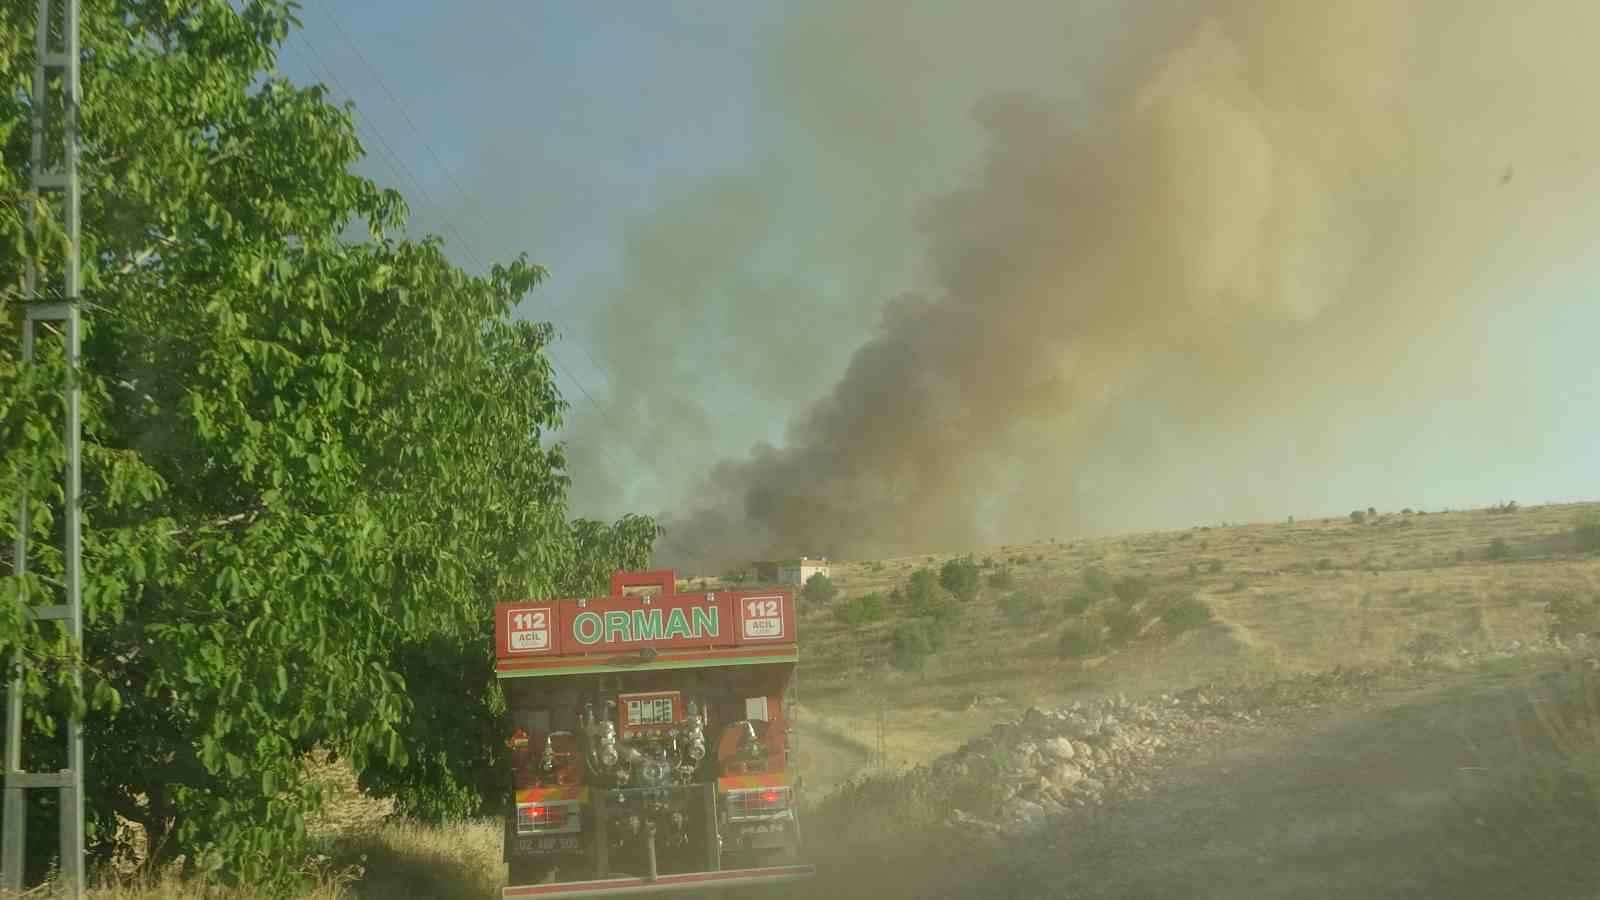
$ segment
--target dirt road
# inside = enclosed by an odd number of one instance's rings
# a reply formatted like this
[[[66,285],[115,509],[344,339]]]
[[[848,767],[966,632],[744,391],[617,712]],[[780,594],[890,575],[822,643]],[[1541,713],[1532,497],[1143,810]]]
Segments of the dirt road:
[[[1573,790],[1581,785],[1551,779],[1548,764],[1527,778],[1546,738],[1532,718],[1527,687],[1511,675],[1447,673],[1426,687],[1367,698],[1358,706],[1303,710],[1272,725],[1241,729],[1157,775],[1152,792],[1076,815],[988,860],[958,841],[926,849],[920,863],[899,860],[879,877],[847,883],[824,872],[810,894],[817,897],[906,897],[1197,898],[1518,898],[1522,900],[1600,897],[1599,809],[1592,794]]]

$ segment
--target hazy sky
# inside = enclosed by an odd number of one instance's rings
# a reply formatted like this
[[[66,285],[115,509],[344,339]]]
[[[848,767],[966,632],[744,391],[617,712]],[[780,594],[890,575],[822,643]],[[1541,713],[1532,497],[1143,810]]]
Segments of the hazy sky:
[[[629,3],[387,0],[309,4],[279,66],[356,102],[371,177],[406,194],[418,229],[442,233],[452,256],[470,270],[524,250],[553,273],[522,313],[557,323],[577,513],[666,512],[683,562],[724,554],[941,550],[982,542],[1409,506],[1437,507],[1600,498],[1599,261],[1600,116],[1586,94],[1600,70],[1582,41],[1596,13],[1582,4],[1354,3],[1331,12],[1320,4],[1209,2],[1142,7],[1119,3]]]

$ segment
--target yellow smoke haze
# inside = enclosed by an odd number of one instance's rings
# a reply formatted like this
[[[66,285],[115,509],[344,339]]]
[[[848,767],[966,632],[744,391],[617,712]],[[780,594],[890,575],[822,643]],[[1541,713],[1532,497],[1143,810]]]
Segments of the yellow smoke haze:
[[[1576,265],[1595,236],[1600,114],[1591,86],[1600,82],[1600,4],[1452,2],[1269,2],[1126,4],[1115,29],[1100,22],[1091,33],[1119,37],[1095,62],[1067,9],[997,25],[1004,8],[981,3],[941,9],[938,28],[974,34],[974,51],[940,60],[938,66],[981,67],[1007,53],[1006,34],[1030,53],[1060,53],[1062,85],[988,94],[971,111],[983,135],[981,162],[963,185],[924,202],[911,236],[925,260],[921,291],[889,301],[834,387],[792,419],[781,444],[717,463],[667,523],[671,558],[706,563],[806,552],[865,557],[1133,527],[1201,508],[1195,497],[1227,491],[1238,508],[1277,518],[1310,478],[1355,458],[1376,466],[1435,417],[1504,429],[1507,443],[1537,441],[1515,425],[1526,406],[1517,348],[1497,339],[1498,316],[1536,302],[1518,286]],[[932,62],[908,59],[895,6],[837,8],[827,34],[853,36],[855,77],[868,94],[928,75]],[[884,128],[862,151],[914,158],[919,136]],[[759,222],[760,200],[745,197],[741,217]],[[734,227],[722,243],[744,241],[753,228]]]

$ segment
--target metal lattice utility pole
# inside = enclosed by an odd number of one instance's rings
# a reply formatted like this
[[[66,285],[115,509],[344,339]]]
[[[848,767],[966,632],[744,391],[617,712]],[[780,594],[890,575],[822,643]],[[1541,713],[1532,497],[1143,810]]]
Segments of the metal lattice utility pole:
[[[77,376],[80,352],[79,267],[80,189],[78,178],[78,114],[80,98],[77,0],[37,0],[36,62],[32,90],[32,142],[29,226],[36,243],[40,232],[39,205],[46,191],[59,191],[66,241],[60,297],[50,298],[35,257],[27,260],[22,340],[23,362],[33,358],[37,322],[61,322],[70,377],[65,391],[64,594],[61,604],[33,605],[27,611],[33,619],[61,621],[75,647],[82,648],[81,551],[80,391]],[[12,661],[11,681],[7,695],[3,834],[0,838],[0,890],[21,890],[23,882],[28,789],[60,790],[60,881],[70,897],[81,898],[85,887],[83,786],[84,758],[81,721],[66,722],[66,767],[54,773],[29,773],[21,768],[24,686],[21,656]],[[14,567],[17,575],[28,571],[28,497],[24,494],[20,505]],[[59,116],[60,149],[48,148],[52,115]],[[82,671],[74,664],[70,675],[81,689]]]

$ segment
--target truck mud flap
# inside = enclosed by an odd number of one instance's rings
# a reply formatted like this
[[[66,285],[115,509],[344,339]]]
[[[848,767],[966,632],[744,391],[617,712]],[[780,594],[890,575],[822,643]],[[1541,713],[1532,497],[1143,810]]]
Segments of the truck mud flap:
[[[633,877],[619,877],[596,880],[504,887],[501,893],[501,898],[574,897],[594,897],[678,891],[749,887],[813,878],[815,874],[815,865],[799,865],[660,875],[655,880]]]

